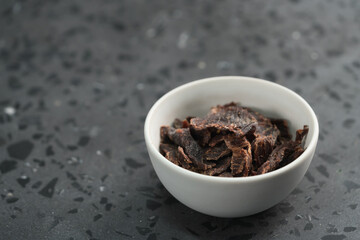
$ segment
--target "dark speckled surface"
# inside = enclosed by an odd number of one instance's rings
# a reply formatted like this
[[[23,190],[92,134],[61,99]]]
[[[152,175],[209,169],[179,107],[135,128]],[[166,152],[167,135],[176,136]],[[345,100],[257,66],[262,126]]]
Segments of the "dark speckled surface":
[[[150,1],[56,1],[17,1],[3,0],[0,7],[0,239],[9,239],[255,239],[317,239],[328,240],[359,239],[360,233],[360,129],[360,31],[360,3],[356,1],[299,1]],[[143,123],[148,110],[157,99],[170,89],[193,80],[217,75],[244,75],[264,78],[281,84],[301,94],[313,107],[320,121],[320,137],[317,152],[306,176],[291,195],[275,207],[256,215],[238,219],[221,219],[199,214],[179,203],[162,186],[152,168],[145,147],[143,136]]]

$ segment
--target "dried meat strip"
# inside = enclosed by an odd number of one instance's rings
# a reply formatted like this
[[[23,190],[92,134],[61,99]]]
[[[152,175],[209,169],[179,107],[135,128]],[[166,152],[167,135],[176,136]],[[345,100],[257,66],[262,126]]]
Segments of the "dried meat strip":
[[[211,166],[204,164],[202,159],[203,151],[203,150],[190,134],[190,130],[188,128],[184,128],[178,129],[170,128],[168,135],[170,139],[171,140],[176,144],[184,148],[184,150],[186,154],[192,161],[194,165],[198,168],[202,170],[207,170],[205,169],[211,168]]]
[[[235,133],[240,136],[244,135],[251,130],[253,125],[256,124],[256,119],[250,114],[248,110],[239,106],[235,103],[231,103],[223,106],[218,105],[218,106],[212,108],[205,118],[192,118],[190,121],[190,125],[194,132],[199,132],[205,129],[213,128],[219,131],[226,131]]]
[[[227,170],[230,166],[231,162],[231,157],[226,157],[219,160],[214,168],[209,169],[204,172],[204,174],[212,176],[221,174]]]
[[[177,151],[178,149],[179,158],[179,162],[181,165],[182,166],[187,169],[191,169],[191,165],[192,161],[190,159],[185,153],[183,148],[179,146],[178,145]]]
[[[282,160],[279,166],[279,168],[284,166],[290,163],[299,157],[304,151],[304,149],[299,145],[298,147],[297,145],[289,156],[285,157],[283,161]]]
[[[270,119],[261,114],[260,113],[248,108],[246,108],[254,117],[256,120],[256,127],[255,136],[263,136],[268,138],[267,141],[269,141],[272,146],[274,146],[277,138],[279,136],[280,132],[276,126],[272,123]]]
[[[273,146],[271,142],[269,141],[267,137],[258,136],[251,144],[252,150],[253,164],[255,169],[259,167],[266,161],[273,150]]]
[[[228,148],[232,151],[231,166],[231,173],[235,176],[248,176],[251,170],[252,166],[252,162],[251,145],[247,140],[245,137],[238,137],[234,135],[228,135],[225,140],[225,142]]]
[[[160,139],[161,143],[169,143],[172,141],[169,138],[168,133],[169,135],[170,127],[168,126],[161,126],[160,131]]]
[[[217,144],[225,140],[226,136],[227,135],[217,135],[213,137],[209,142],[209,146],[212,147],[216,146]]]
[[[302,146],[304,146],[304,143],[306,139],[307,135],[309,131],[309,127],[306,125],[304,125],[303,129],[300,129],[296,131],[296,136],[295,141]]]
[[[271,119],[272,124],[273,124],[279,129],[280,133],[280,137],[285,140],[291,140],[292,137],[289,131],[288,121],[284,120],[285,119]]]
[[[231,154],[231,150],[227,147],[225,143],[222,143],[216,146],[207,148],[207,149],[204,153],[203,158],[206,160],[217,160],[227,155]]]
[[[160,145],[160,153],[165,156],[168,160],[177,165],[180,165],[178,155],[178,150],[176,146],[175,145],[162,143]]]
[[[202,147],[206,146],[211,138],[211,133],[209,129],[195,130],[190,124],[190,130],[195,139],[196,139]]]
[[[183,128],[189,128],[190,123],[189,123],[187,119],[183,120],[181,120],[177,118],[173,121],[172,126],[173,127],[176,129]]]
[[[220,177],[232,177],[234,176],[230,173],[232,172],[224,172],[218,175]]]
[[[177,118],[173,121],[172,126],[173,127],[176,129],[182,128],[183,123],[182,120],[181,120]]]
[[[281,162],[285,157],[289,150],[290,149],[292,148],[295,143],[293,142],[288,142],[278,146],[273,150],[268,159],[265,163],[261,165],[257,171],[257,174],[263,174],[274,170],[278,168]]]

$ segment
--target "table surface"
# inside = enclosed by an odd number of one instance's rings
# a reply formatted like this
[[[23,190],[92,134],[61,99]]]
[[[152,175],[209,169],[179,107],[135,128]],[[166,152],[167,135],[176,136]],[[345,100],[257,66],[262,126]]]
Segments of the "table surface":
[[[0,7],[0,239],[279,239],[318,239],[329,240],[358,239],[360,226],[360,153],[359,148],[360,130],[360,58],[360,1],[299,1],[159,1],[69,1],[12,1],[4,0]],[[275,207],[253,216],[235,219],[224,219],[207,216],[191,210],[172,197],[160,183],[151,165],[144,143],[143,124],[148,110],[157,99],[174,87],[197,79],[220,75],[241,75],[264,78],[288,87],[303,96],[315,110],[320,122],[320,136],[316,154],[306,176],[292,193]]]

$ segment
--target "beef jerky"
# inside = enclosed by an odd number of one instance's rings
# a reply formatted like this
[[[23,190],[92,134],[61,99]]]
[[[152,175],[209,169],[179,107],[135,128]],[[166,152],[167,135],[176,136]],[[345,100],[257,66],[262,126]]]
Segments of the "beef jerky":
[[[267,141],[271,142],[269,143],[274,146],[277,138],[280,133],[281,132],[277,129],[276,125],[273,124],[270,119],[261,114],[260,113],[248,108],[246,108],[249,112],[249,113],[253,115],[256,120],[256,131],[253,133],[257,136],[262,136],[267,137]]]
[[[215,167],[217,163],[213,161],[211,161],[203,160],[203,162],[206,166],[207,164],[207,169],[209,169]]]
[[[267,160],[269,156],[276,144],[277,139],[280,133],[276,126],[272,123],[270,119],[255,111],[248,109],[249,112],[255,117],[257,121],[255,133],[254,131],[253,135],[253,139],[251,143],[252,148],[252,152],[253,162],[254,168],[258,168]]]
[[[300,129],[296,131],[296,136],[295,141],[299,144],[301,144],[301,146],[304,146],[304,142],[308,133],[309,129],[307,125],[304,125],[303,129]]]
[[[239,137],[233,134],[227,136],[225,139],[225,142],[227,146],[232,152],[231,165],[230,169],[233,176],[248,176],[251,170],[252,164],[251,146],[249,142],[247,141],[245,137]]]
[[[173,121],[172,126],[173,127],[176,129],[182,128],[183,122],[183,121],[177,118]]]
[[[183,120],[181,120],[177,118],[173,121],[172,126],[173,127],[176,129],[183,128],[188,128],[190,124],[187,119]]]
[[[280,133],[280,137],[284,140],[291,140],[292,137],[289,131],[289,129],[288,122],[286,120],[282,119],[271,119],[271,123],[273,124],[279,129]]]
[[[161,143],[171,143],[171,140],[170,140],[168,135],[170,130],[170,127],[168,126],[161,126],[160,131],[160,139]]]
[[[195,166],[200,169],[205,170],[212,167],[203,163],[202,157],[203,153],[203,150],[190,134],[190,130],[188,128],[184,128],[178,129],[171,128],[168,135],[170,139],[171,140],[176,144],[184,148],[184,150],[186,154],[192,161]]]
[[[206,146],[211,138],[211,133],[209,129],[195,130],[190,124],[190,130],[195,139],[198,141],[201,146]]]
[[[217,160],[227,155],[231,154],[231,150],[227,147],[225,143],[223,143],[213,147],[211,147],[207,148],[205,152],[204,151],[203,159],[208,160]]]
[[[232,174],[237,176],[241,175],[244,176],[248,176],[251,170],[252,166],[252,161],[251,146],[245,137],[240,137],[233,134],[229,134],[227,135],[220,135],[216,136],[209,141],[209,146],[212,147],[221,142],[225,141],[226,146],[231,150],[232,154],[231,166],[231,170]]]
[[[233,177],[233,175],[229,172],[224,172],[218,175],[220,177]]]
[[[219,160],[214,168],[209,169],[205,171],[204,172],[205,175],[209,175],[211,176],[218,175],[226,171],[229,167],[231,163],[231,157],[226,157]]]
[[[257,168],[259,167],[267,160],[273,149],[273,146],[271,140],[270,142],[268,137],[258,136],[260,137],[255,138],[251,144],[252,149],[253,165]]]
[[[179,166],[180,165],[179,161],[178,150],[176,146],[172,144],[168,144],[162,143],[160,145],[160,153],[165,156],[168,160],[175,164]]]
[[[182,121],[182,128],[189,128],[190,124],[188,120],[186,119]]]
[[[218,106],[212,108],[205,118],[194,118],[190,120],[190,125],[192,129],[196,132],[206,129],[210,128],[214,128],[221,131],[225,131],[232,132],[240,136],[244,135],[251,130],[253,125],[256,123],[256,119],[251,115],[247,109],[241,107],[234,103],[230,103],[223,106],[218,105]]]
[[[191,165],[192,161],[190,159],[185,153],[183,148],[179,146],[177,147],[179,148],[177,148],[179,156],[178,157],[179,159],[178,160],[182,167],[184,167],[186,169],[191,169]]]
[[[277,169],[293,161],[301,155],[304,151],[304,142],[309,130],[308,126],[305,125],[303,129],[297,130],[295,141],[292,141],[290,136],[287,122],[284,120],[267,118],[261,114],[249,108],[244,108],[234,103],[230,103],[223,106],[218,106],[211,108],[211,111],[203,118],[198,118],[188,117],[184,120],[175,119],[173,127],[165,126],[161,127],[160,132],[161,143],[160,148],[160,152],[170,161],[188,170],[208,175],[229,177],[244,176],[263,174]]]
[[[213,137],[209,142],[209,146],[212,147],[213,147],[219,143],[225,140],[226,136],[227,135],[217,135]]]
[[[267,161],[261,165],[257,171],[257,174],[263,174],[274,170],[278,168],[279,167],[281,162],[289,155],[294,151],[292,149],[296,147],[296,143],[292,141],[290,141],[276,147],[272,152],[269,157]]]
[[[283,166],[287,165],[299,157],[304,151],[304,149],[299,145],[300,146],[296,146],[292,152],[282,161],[281,162],[279,166],[279,168],[283,167]]]

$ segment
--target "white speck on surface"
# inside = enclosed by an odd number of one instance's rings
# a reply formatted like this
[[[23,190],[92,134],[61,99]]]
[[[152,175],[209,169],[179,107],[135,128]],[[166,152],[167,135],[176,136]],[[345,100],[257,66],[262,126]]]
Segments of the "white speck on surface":
[[[299,214],[296,215],[296,216],[301,219],[303,219],[303,216]]]
[[[100,192],[101,192],[105,191],[105,187],[104,186],[100,186],[99,188]]]
[[[25,175],[20,176],[21,179],[25,179],[29,178]]]
[[[78,157],[73,157],[75,156],[71,157],[67,160],[67,163],[70,165],[72,165],[80,164],[84,161],[80,158]]]
[[[100,130],[101,129],[97,126],[94,126],[90,129],[89,134],[91,137],[95,137],[99,134]]]
[[[299,31],[295,31],[291,33],[293,34],[291,35],[294,40],[299,40],[301,37],[301,33]]]
[[[37,168],[36,168],[34,168],[32,169],[35,174],[38,170]]]
[[[155,219],[157,217],[155,216],[150,216],[148,219],[151,221]]]
[[[102,151],[101,150],[97,150],[96,153],[96,154],[100,156],[101,154],[102,156]]]
[[[317,52],[314,52],[310,53],[310,58],[313,60],[317,60],[319,58],[319,54]]]
[[[59,193],[59,195],[62,195],[65,191],[65,189],[61,189]]]
[[[16,109],[10,106],[9,107],[5,107],[4,110],[5,114],[9,115],[10,116],[14,115],[16,113]]]
[[[201,69],[201,70],[206,68],[206,62],[202,61],[199,61],[197,65],[198,68]]]
[[[144,89],[144,87],[145,87],[143,83],[139,83],[136,85],[136,89],[140,91]]]
[[[55,100],[54,102],[54,106],[59,107],[63,104],[62,103],[60,100]]]
[[[25,162],[25,166],[30,167],[31,166],[30,162]]]
[[[156,32],[154,28],[149,28],[146,32],[146,36],[149,38],[154,38],[156,36]]]
[[[8,197],[12,197],[13,195],[13,193],[12,192],[8,192],[7,195]]]
[[[182,32],[179,37],[178,42],[178,48],[182,49],[186,48],[189,37],[189,36],[186,32]]]

